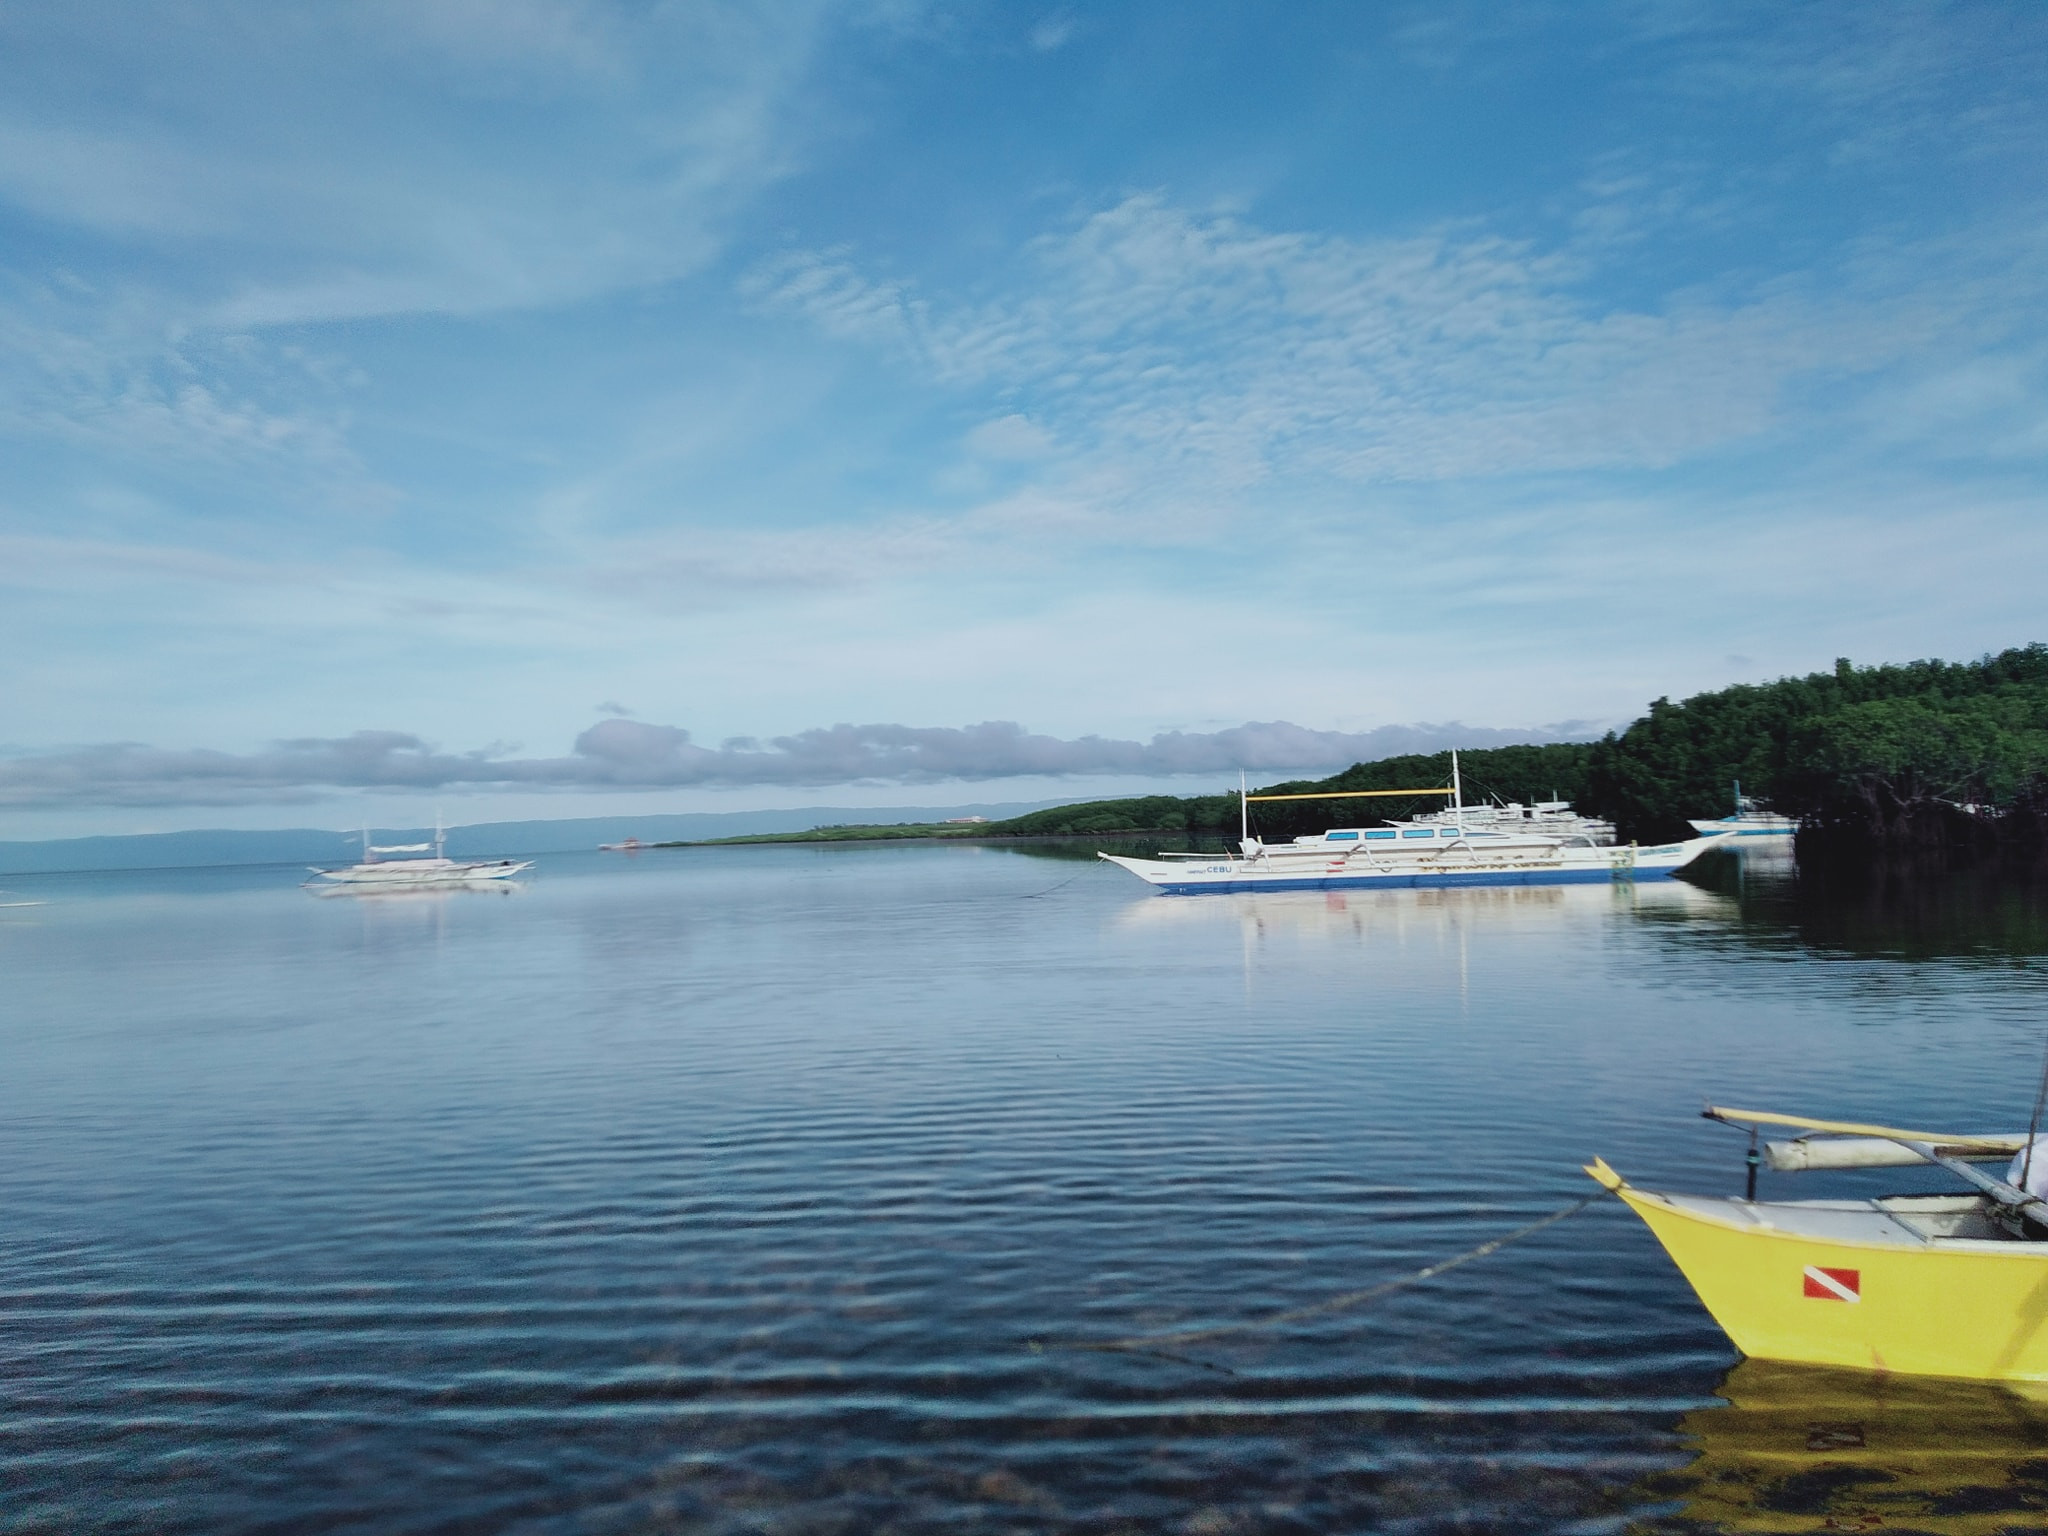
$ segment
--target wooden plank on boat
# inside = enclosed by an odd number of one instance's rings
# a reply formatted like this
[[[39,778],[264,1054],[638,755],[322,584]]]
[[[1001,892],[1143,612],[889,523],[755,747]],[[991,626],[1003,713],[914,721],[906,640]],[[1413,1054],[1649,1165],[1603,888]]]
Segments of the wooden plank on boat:
[[[1944,1156],[1935,1146],[1923,1141],[1902,1140],[1901,1144],[1916,1152],[1928,1162],[1944,1167],[1977,1187],[1993,1202],[2048,1229],[2048,1202],[1987,1174],[1954,1157]]]

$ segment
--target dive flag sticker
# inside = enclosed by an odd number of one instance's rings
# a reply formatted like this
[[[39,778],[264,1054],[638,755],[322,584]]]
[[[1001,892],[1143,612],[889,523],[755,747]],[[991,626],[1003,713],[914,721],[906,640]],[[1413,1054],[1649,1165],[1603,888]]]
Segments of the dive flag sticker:
[[[1860,1301],[1860,1271],[1855,1269],[1806,1266],[1804,1272],[1804,1297],[1856,1303]]]

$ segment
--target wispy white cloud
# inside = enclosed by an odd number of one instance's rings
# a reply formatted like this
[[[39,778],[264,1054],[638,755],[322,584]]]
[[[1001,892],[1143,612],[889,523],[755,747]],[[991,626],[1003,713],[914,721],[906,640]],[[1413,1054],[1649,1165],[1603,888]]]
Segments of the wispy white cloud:
[[[1674,65],[1659,72],[1659,88],[1724,107],[1732,100],[1775,114],[1803,113],[1798,150],[1841,166],[1871,166],[1892,171],[1939,157],[1952,165],[2029,149],[2038,139],[2043,115],[2038,80],[2041,16],[2025,7],[1987,7],[1938,1],[1916,6],[1859,8],[1849,11],[1769,8],[1769,25],[1755,25],[1756,13],[1729,6],[1640,7],[1632,19],[1644,35],[1685,44]]]
[[[784,605],[829,593],[921,586],[934,580],[997,571],[1012,580],[1057,581],[1082,551],[1208,548],[1221,529],[1224,515],[1213,502],[1193,497],[1168,506],[1148,497],[1134,507],[1130,486],[1112,471],[1080,472],[973,502],[958,513],[897,511],[864,519],[799,523],[796,527],[685,528],[584,540],[569,581],[581,590],[662,608],[706,610]],[[1024,425],[996,434],[1001,451],[979,443],[986,456],[1028,462],[1041,440]]]
[[[380,514],[404,500],[390,473],[367,464],[359,407],[388,397],[345,350],[360,339],[332,322],[555,309],[685,277],[717,257],[742,212],[797,165],[827,116],[800,89],[826,40],[860,11],[859,0],[806,0],[766,9],[719,0],[683,7],[627,8],[581,0],[475,0],[292,10],[243,0],[152,10],[84,0],[55,10],[0,9],[0,218],[9,222],[13,258],[0,257],[0,440],[27,443],[46,459],[70,451],[73,485],[130,478],[153,484],[189,524],[273,520],[277,506]]]
[[[849,251],[843,249],[785,252],[758,262],[738,283],[739,295],[767,309],[796,313],[829,336],[839,339],[915,346],[928,325],[924,305],[911,296],[907,285],[865,277],[853,262]]]
[[[1785,419],[1788,391],[1870,374],[1945,339],[1977,342],[2008,328],[2041,296],[2041,228],[1994,230],[1990,242],[1924,241],[1821,269],[1673,292],[1630,307],[1596,296],[1593,262],[1611,236],[1544,246],[1466,226],[1377,241],[1264,229],[1236,214],[1193,212],[1153,192],[1127,198],[1035,243],[1013,295],[982,303],[918,294],[901,282],[866,279],[844,251],[786,256],[755,271],[745,289],[756,304],[801,317],[837,338],[892,347],[941,382],[998,390],[1064,439],[1224,484],[1248,485],[1278,471],[1384,482],[1571,470],[1659,467],[1769,433]]]
[[[1055,445],[1051,435],[1022,413],[1012,413],[983,423],[966,434],[965,445],[971,453],[990,459],[1014,461],[1030,461],[1047,457]]]
[[[1071,14],[1065,11],[1055,11],[1039,20],[1030,30],[1029,41],[1032,48],[1040,53],[1051,53],[1059,50],[1072,40],[1076,30],[1076,23]]]
[[[689,273],[716,253],[733,212],[789,168],[799,148],[787,107],[838,7],[816,0],[771,8],[715,3],[632,12],[559,0],[466,0],[460,4],[300,10],[246,2],[152,11],[86,1],[54,10],[0,12],[0,55],[12,60],[0,111],[0,199],[50,224],[153,246],[189,316],[234,327],[420,312],[468,314],[564,301]],[[105,92],[95,100],[59,89],[90,59]]]

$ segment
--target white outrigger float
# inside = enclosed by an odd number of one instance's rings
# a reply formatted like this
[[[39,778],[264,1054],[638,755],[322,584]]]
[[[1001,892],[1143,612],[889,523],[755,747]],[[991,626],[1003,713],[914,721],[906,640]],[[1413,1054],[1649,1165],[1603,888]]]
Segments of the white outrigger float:
[[[1455,752],[1450,787],[1253,796],[1240,789],[1241,831],[1238,855],[1165,854],[1153,859],[1097,853],[1168,894],[1291,889],[1349,890],[1379,888],[1567,884],[1668,878],[1710,850],[1726,844],[1727,833],[1648,847],[1606,845],[1598,835],[1602,824],[1567,815],[1561,803],[1548,803],[1549,817],[1516,823],[1467,815]],[[1439,794],[1452,798],[1448,810],[1373,827],[1344,827],[1270,846],[1249,834],[1249,803],[1269,801],[1406,797]]]
[[[311,868],[312,879],[305,882],[306,888],[325,894],[342,891],[365,892],[492,884],[506,881],[532,866],[530,861],[455,861],[445,857],[445,830],[437,821],[434,840],[426,844],[371,846],[367,829],[362,834],[363,862],[338,870]],[[380,858],[385,855],[429,855],[425,857]]]

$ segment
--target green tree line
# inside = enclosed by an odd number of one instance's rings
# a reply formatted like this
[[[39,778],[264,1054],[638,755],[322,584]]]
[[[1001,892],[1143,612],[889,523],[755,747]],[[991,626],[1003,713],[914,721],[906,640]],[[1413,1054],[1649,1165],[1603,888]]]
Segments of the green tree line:
[[[1659,698],[1641,720],[1595,745],[1588,780],[1588,804],[1615,819],[1625,835],[1658,839],[1679,835],[1699,805],[1726,805],[1732,780],[1740,779],[1745,793],[1803,821],[1824,841],[1889,847],[2032,837],[2048,785],[2048,647],[2037,643],[1960,664],[1933,660],[1864,667],[1840,659],[1832,671],[1703,693],[1677,704]]]
[[[1690,835],[1688,819],[1725,814],[1738,779],[1746,796],[1804,821],[1814,839],[1880,848],[2012,843],[2038,848],[2048,827],[2048,646],[2036,643],[1962,663],[1931,660],[1868,667],[1840,659],[1831,671],[1702,693],[1676,703],[1661,697],[1627,729],[1594,742],[1479,749],[1459,754],[1468,800],[1571,800],[1583,811],[1613,819],[1623,839],[1665,841]],[[1238,797],[1225,793],[1191,797],[1151,796],[1058,807],[976,829],[979,835],[1235,834]],[[1372,822],[1442,805],[1441,796],[1252,806],[1256,831],[1271,840],[1343,822]],[[1255,794],[1429,787],[1450,782],[1450,754],[1411,754],[1357,764],[1327,778],[1267,785]]]

